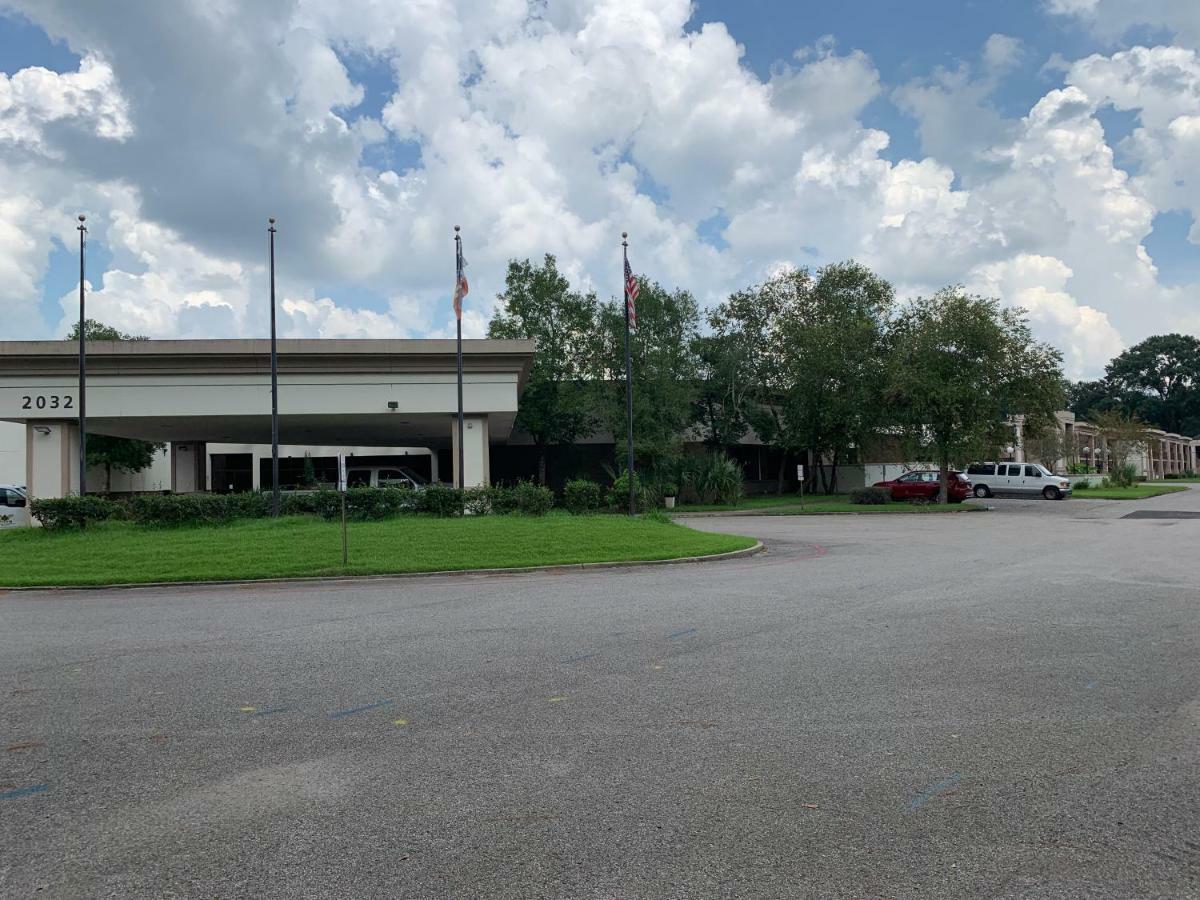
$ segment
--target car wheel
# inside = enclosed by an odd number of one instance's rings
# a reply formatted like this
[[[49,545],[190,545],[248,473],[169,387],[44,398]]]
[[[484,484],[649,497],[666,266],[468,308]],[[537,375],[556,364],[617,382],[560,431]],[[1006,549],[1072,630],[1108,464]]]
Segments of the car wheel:
[[[1056,500],[1061,498],[1061,494],[1059,490],[1052,486],[1047,486],[1042,493],[1044,498],[1048,500]]]
[[[975,497],[983,499],[992,496],[988,486],[981,484],[974,486],[974,493]]]

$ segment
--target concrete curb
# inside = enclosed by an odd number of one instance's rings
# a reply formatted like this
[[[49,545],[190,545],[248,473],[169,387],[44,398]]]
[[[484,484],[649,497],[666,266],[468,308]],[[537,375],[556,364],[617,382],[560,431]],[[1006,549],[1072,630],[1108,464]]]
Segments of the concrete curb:
[[[765,551],[765,547],[760,540],[751,547],[719,554],[656,560],[641,560],[563,564],[529,567],[492,568],[385,574],[348,575],[258,579],[237,579],[202,581],[177,581],[88,585],[10,587],[0,586],[0,594],[73,591],[127,590],[158,588],[199,588],[224,586],[323,583],[349,583],[367,581],[424,579],[437,577],[510,576],[543,573],[551,574],[576,571],[643,568],[724,561],[751,557]]]

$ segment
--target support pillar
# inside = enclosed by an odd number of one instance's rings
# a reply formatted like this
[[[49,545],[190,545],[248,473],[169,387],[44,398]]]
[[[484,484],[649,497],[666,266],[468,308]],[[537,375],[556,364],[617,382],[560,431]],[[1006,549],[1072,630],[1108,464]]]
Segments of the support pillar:
[[[464,417],[464,457],[465,477],[462,482],[466,488],[490,485],[490,468],[488,419],[486,415],[469,415]],[[453,474],[455,484],[459,484],[458,457],[458,437],[457,416],[451,418]]]
[[[1023,431],[1026,418],[1022,415],[1013,416],[1014,440],[1014,461],[1020,463],[1025,462],[1024,436]]]
[[[173,493],[193,493],[207,491],[207,446],[205,442],[171,442],[171,488]]]
[[[79,432],[77,423],[60,421],[40,421],[26,424],[26,482],[30,499],[44,499],[59,498],[78,493],[79,487]]]

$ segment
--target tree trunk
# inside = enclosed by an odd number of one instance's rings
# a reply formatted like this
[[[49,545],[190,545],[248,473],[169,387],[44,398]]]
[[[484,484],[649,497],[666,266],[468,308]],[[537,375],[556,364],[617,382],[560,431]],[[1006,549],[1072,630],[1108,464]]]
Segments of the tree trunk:
[[[938,498],[938,504],[944,504],[948,503],[948,487],[949,481],[948,476],[949,462],[947,458],[943,457],[940,464],[940,470]]]
[[[785,452],[781,451],[781,455],[777,477],[777,496],[782,496],[785,477],[787,456]]]
[[[538,482],[542,487],[546,486],[547,480],[547,461],[546,459],[547,453],[545,445],[540,445],[538,449],[539,450],[538,461]]]
[[[832,455],[831,459],[832,467],[829,489],[828,493],[833,494],[837,494],[838,464],[839,466],[839,452],[835,451]]]

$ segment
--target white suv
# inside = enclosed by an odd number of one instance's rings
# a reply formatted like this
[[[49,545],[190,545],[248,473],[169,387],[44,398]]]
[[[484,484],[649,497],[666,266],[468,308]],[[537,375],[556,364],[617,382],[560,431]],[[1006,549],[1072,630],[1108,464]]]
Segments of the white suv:
[[[1040,464],[1020,463],[989,463],[974,464],[968,467],[967,474],[974,486],[975,497],[983,498],[998,494],[1039,494],[1049,500],[1063,499],[1072,492],[1071,482],[1063,477],[1055,475]]]
[[[351,466],[347,472],[347,486],[351,488],[358,487],[396,487],[416,490],[424,488],[428,482],[422,476],[405,466],[393,465],[372,465],[370,466]]]

